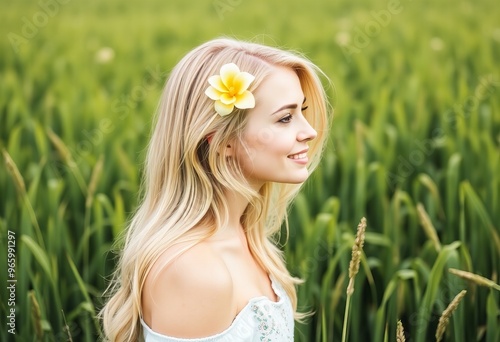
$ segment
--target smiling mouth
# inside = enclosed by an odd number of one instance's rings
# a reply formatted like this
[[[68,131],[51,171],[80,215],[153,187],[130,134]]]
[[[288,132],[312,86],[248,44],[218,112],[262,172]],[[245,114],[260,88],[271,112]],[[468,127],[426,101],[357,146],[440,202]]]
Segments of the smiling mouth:
[[[288,158],[293,159],[303,159],[307,157],[307,153],[298,153],[300,154],[296,154],[288,156]]]

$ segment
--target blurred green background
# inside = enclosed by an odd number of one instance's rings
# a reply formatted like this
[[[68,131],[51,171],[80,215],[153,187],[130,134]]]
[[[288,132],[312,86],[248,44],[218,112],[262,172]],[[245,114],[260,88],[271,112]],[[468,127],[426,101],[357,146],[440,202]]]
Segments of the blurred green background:
[[[113,243],[136,205],[141,169],[153,114],[168,73],[184,54],[204,41],[220,36],[229,36],[300,51],[322,68],[335,87],[325,85],[335,112],[330,141],[320,168],[307,182],[290,213],[290,237],[284,248],[291,273],[306,280],[299,288],[299,307],[315,313],[305,324],[296,324],[296,341],[339,341],[342,331],[349,263],[356,225],[363,215],[368,221],[365,247],[352,301],[349,322],[349,341],[395,341],[397,319],[402,321],[408,341],[432,341],[440,315],[459,290],[468,289],[446,332],[445,341],[500,341],[498,284],[500,247],[499,229],[500,215],[500,19],[497,2],[492,0],[384,1],[262,1],[239,0],[189,1],[132,0],[128,1],[20,0],[2,3],[0,39],[0,252],[0,341],[96,341],[100,327],[94,316],[102,304],[101,295],[113,270]],[[479,274],[494,281],[483,287],[449,273],[451,267]],[[10,308],[15,308],[15,335],[8,332],[11,328]],[[15,268],[8,264],[9,251],[15,254]],[[6,289],[15,281],[15,292]]]

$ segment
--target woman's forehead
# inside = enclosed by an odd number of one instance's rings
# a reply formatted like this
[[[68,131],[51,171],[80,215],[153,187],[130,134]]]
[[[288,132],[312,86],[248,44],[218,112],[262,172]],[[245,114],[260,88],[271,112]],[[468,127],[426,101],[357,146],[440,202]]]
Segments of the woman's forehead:
[[[295,71],[291,68],[285,67],[274,67],[255,91],[256,104],[255,109],[259,110],[260,109],[271,110],[270,114],[281,107],[281,106],[294,103],[299,105],[303,103],[304,96],[299,78]]]

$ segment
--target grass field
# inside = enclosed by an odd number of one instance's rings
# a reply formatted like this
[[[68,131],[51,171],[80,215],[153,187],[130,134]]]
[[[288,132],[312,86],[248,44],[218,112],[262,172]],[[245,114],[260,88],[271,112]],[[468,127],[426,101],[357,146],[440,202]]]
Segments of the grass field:
[[[310,177],[290,213],[290,236],[284,248],[290,271],[306,281],[299,289],[299,305],[302,311],[312,310],[315,314],[304,324],[297,324],[296,341],[340,341],[344,322],[351,250],[360,218],[367,217],[366,239],[350,305],[347,341],[395,341],[398,319],[403,323],[407,341],[433,341],[440,315],[461,289],[468,291],[449,321],[443,340],[500,342],[500,222],[500,18],[495,0],[421,1],[262,1],[237,0],[181,1],[138,0],[124,1],[20,0],[3,4],[0,14],[0,266],[0,341],[96,341],[100,327],[94,316],[102,304],[101,296],[114,265],[113,243],[135,205],[150,124],[164,82],[170,70],[186,52],[206,40],[225,35],[301,51],[322,68],[335,85],[326,90],[336,110],[330,139],[321,167]],[[471,272],[489,279],[469,281],[449,272],[450,268]]]

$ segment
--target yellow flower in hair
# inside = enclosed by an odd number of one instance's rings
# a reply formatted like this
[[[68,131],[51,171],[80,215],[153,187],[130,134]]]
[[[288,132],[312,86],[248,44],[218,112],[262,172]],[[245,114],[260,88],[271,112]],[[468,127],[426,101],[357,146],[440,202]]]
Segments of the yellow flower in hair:
[[[220,75],[211,76],[208,80],[210,86],[206,89],[205,94],[211,99],[215,101],[214,107],[217,113],[222,116],[225,116],[231,113],[235,107],[241,109],[253,108],[255,105],[255,100],[253,94],[247,90],[249,86],[253,81],[255,77],[247,72],[241,72],[237,65],[233,63],[229,63],[222,66],[220,70]]]

